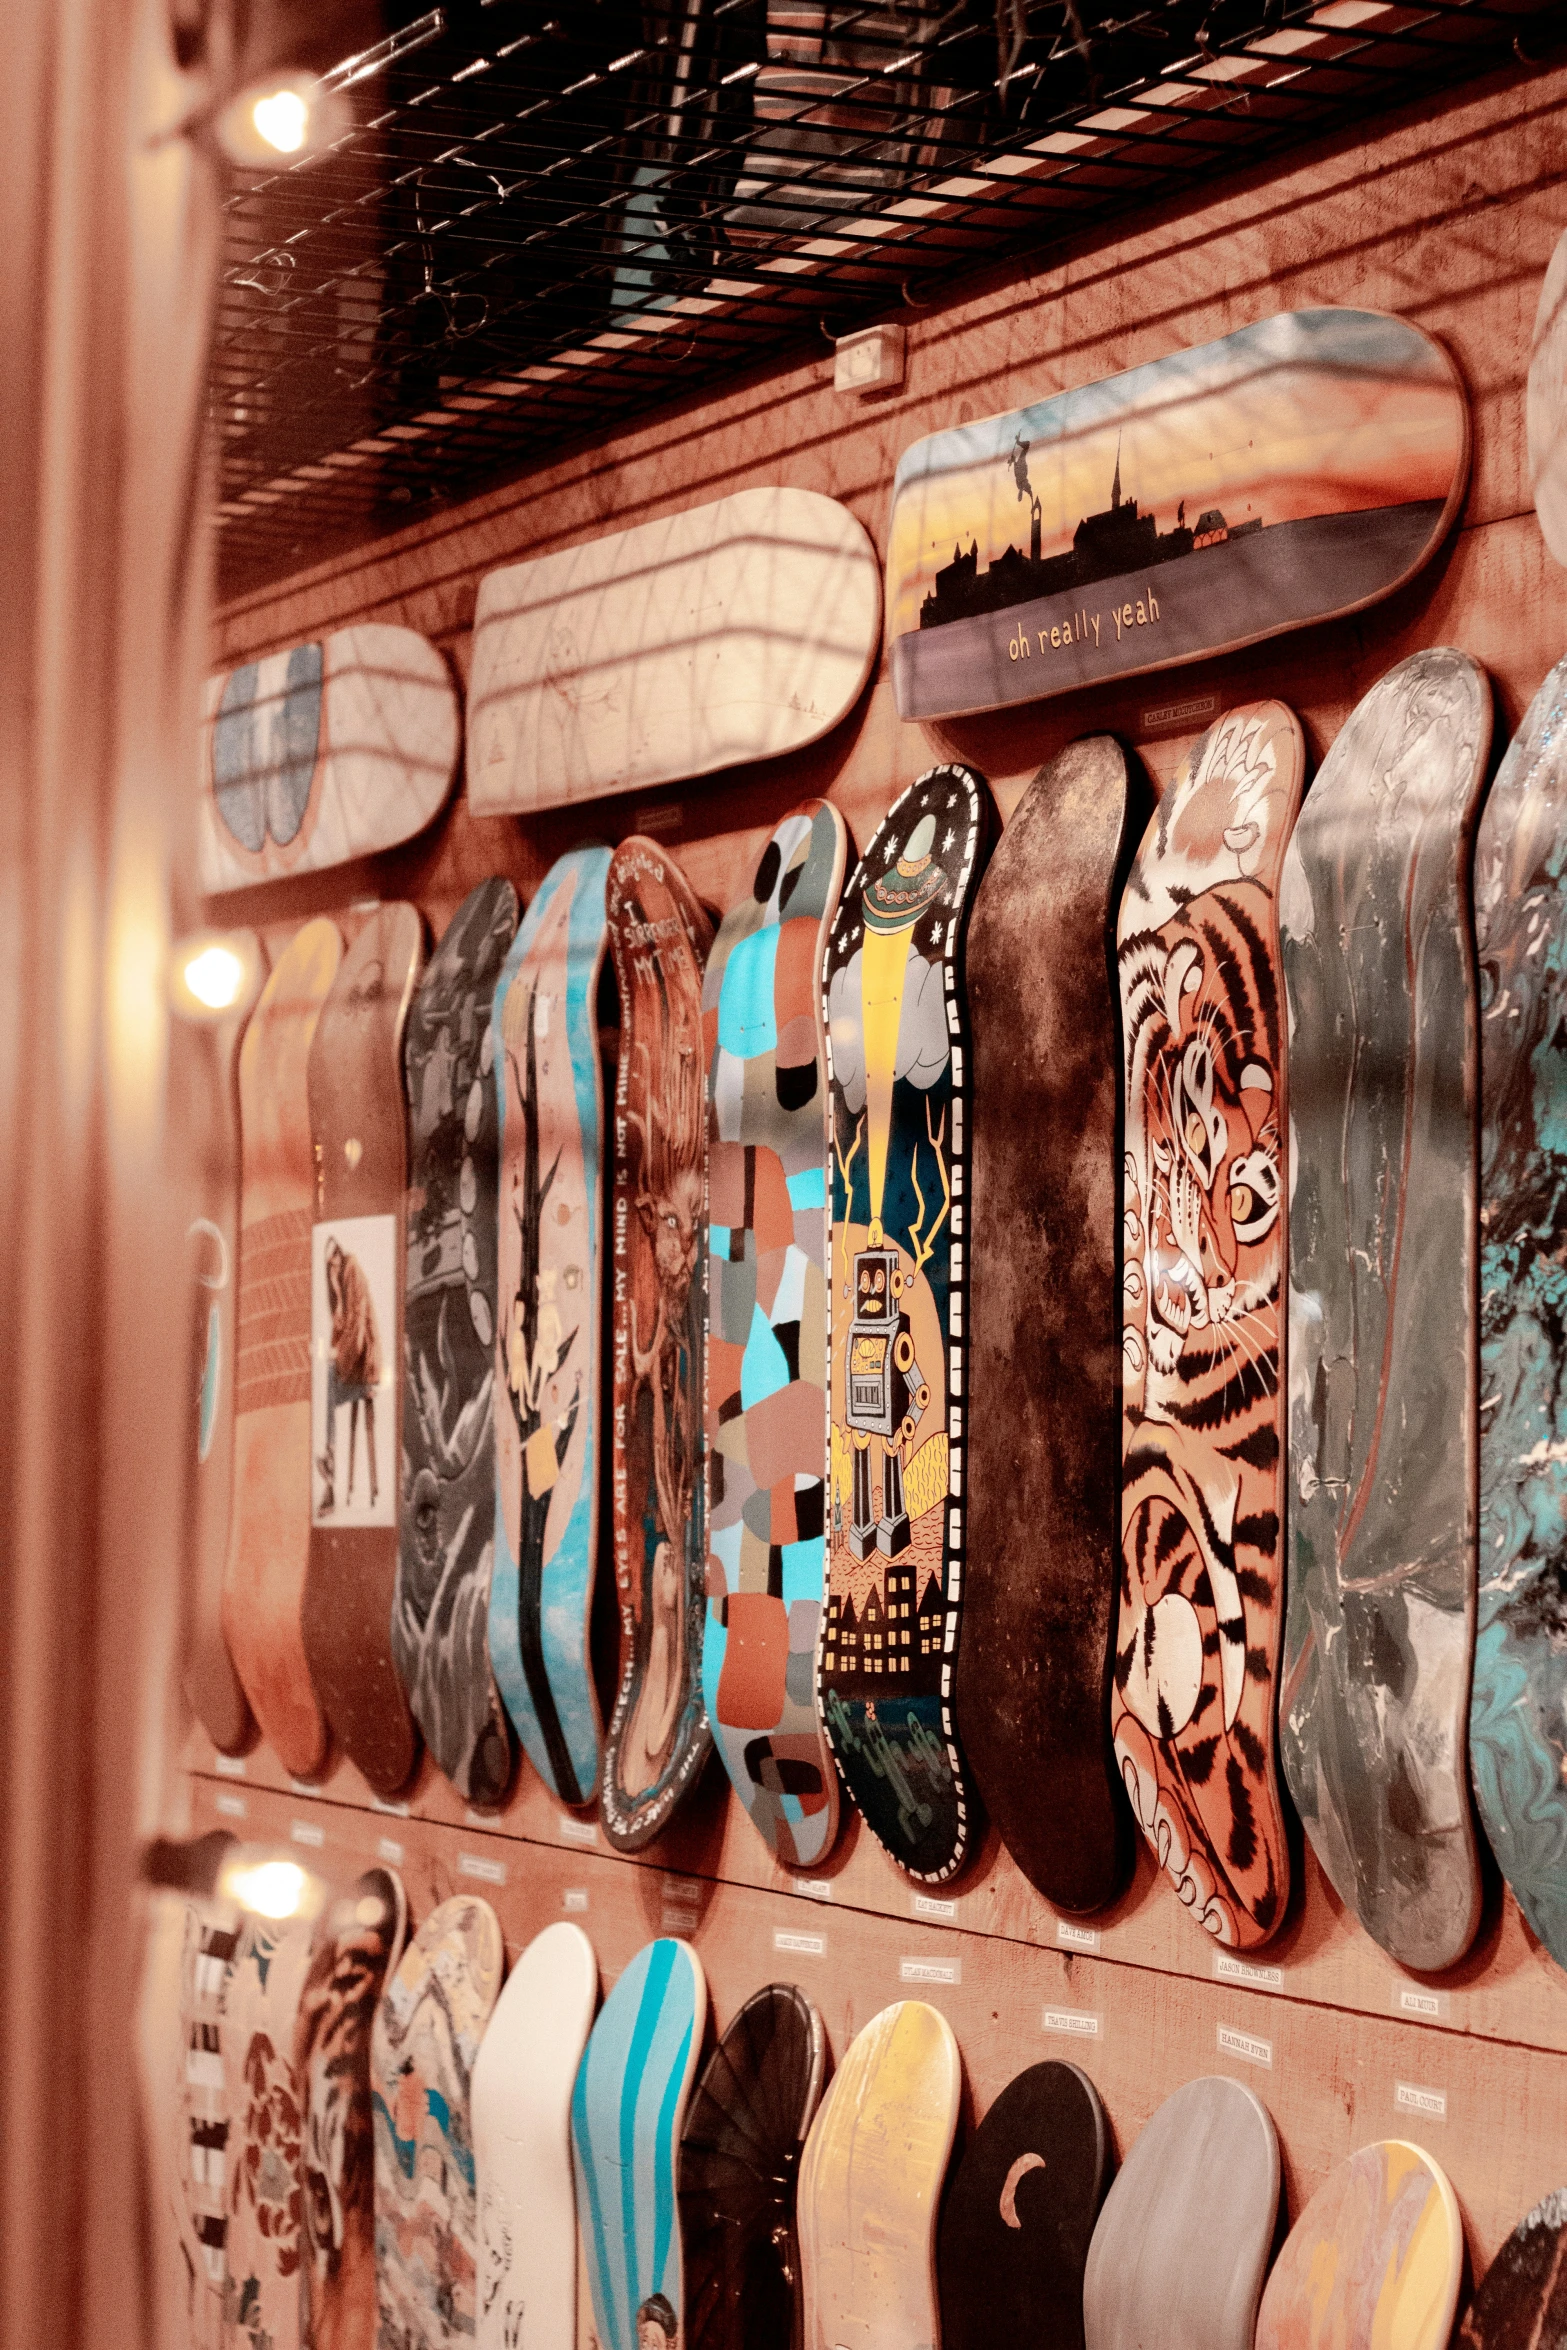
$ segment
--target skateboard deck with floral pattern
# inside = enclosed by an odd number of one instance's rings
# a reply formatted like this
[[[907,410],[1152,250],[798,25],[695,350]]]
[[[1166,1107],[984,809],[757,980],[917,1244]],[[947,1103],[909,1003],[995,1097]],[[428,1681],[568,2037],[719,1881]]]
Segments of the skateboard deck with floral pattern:
[[[1298,2218],[1270,2274],[1258,2314],[1254,2350],[1338,2350],[1338,2345],[1375,2344],[1377,2350],[1445,2350],[1451,2336],[1464,2262],[1464,2232],[1454,2192],[1436,2161],[1413,2144],[1389,2140],[1363,2147],[1337,2166]]]
[[[311,1924],[300,1917],[281,1924],[262,1917],[247,1917],[224,1994],[223,2063],[229,2134],[226,2316],[231,2342],[247,2350],[297,2350],[301,2341],[302,2175],[302,2096],[294,2061],[296,2020],[311,1953]]]

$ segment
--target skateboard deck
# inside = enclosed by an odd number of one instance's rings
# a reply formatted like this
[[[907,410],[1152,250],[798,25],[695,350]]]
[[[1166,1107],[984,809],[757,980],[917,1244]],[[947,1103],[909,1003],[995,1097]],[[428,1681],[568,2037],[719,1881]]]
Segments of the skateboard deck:
[[[939,2344],[936,2262],[937,2210],[955,2132],[961,2089],[961,2060],[950,2025],[928,2003],[903,2000],[879,2012],[853,2040],[816,2115],[801,2164],[798,2198],[806,2350],[903,2350]]]
[[[209,680],[199,801],[198,850],[201,887],[209,895],[337,865],[410,839],[434,818],[451,790],[460,738],[458,698],[444,658],[425,638],[403,627],[371,623],[332,633],[322,641],[275,653]]]
[[[1041,2340],[1056,2350],[1083,2350],[1083,2284],[1089,2246],[1115,2164],[1110,2130],[1099,2095],[1085,2073],[1065,2062],[1032,2065],[1001,2092],[968,2145],[945,2199],[938,2241],[942,2350],[990,2350],[996,2344]]]
[[[478,2048],[500,1991],[505,1947],[495,1912],[482,1900],[461,1895],[438,1905],[420,1928],[387,1984],[374,2018],[371,2058],[375,2194],[375,2259],[380,2343],[404,2350],[441,2350],[475,2330],[477,2228],[469,2089]]]
[[[665,1937],[640,1949],[612,1988],[588,2041],[572,2094],[571,2124],[578,2221],[585,2249],[598,2350],[680,2350],[684,2306],[682,2255],[676,2196],[677,2151],[705,2025],[707,1992],[700,1960],[686,1942]]]
[[[972,1390],[1000,1407],[980,1409],[970,1425],[968,1559],[955,1697],[959,1739],[989,1813],[1022,1872],[1057,1906],[1078,1913],[1104,1906],[1125,1882],[1132,1846],[1105,1733],[1116,1585],[1114,1523],[1104,1504],[1119,1476],[1117,1244],[1118,1016],[1108,948],[1133,805],[1127,759],[1111,738],[1072,743],[1039,772],[1002,835],[976,899],[967,952],[975,1107],[972,1153],[970,1372]]]
[[[229,2131],[226,2317],[232,2342],[251,2350],[296,2350],[301,2341],[301,2095],[293,2061],[298,2006],[310,1960],[312,1934],[308,1921],[297,1918],[282,1924],[260,1917],[247,1917],[225,1991],[222,2056]]]
[[[879,1842],[914,1876],[939,1884],[962,1868],[974,1837],[974,1801],[957,1741],[952,1704],[964,1554],[962,1436],[967,1383],[964,1255],[967,1019],[963,983],[963,936],[987,821],[985,784],[971,769],[932,768],[893,803],[845,890],[823,964],[831,1139],[828,1308],[830,1525],[826,1614],[817,1667],[821,1713],[845,1784]]]
[[[701,1682],[706,1573],[703,1347],[706,1299],[706,1139],[701,988],[712,927],[677,866],[653,843],[633,835],[616,850],[607,875],[607,919],[622,1007],[615,1107],[613,1234],[614,1555],[621,1624],[621,1678],[603,1761],[600,1813],[609,1839],[622,1850],[636,1850],[657,1834],[700,1772],[712,1745]]]
[[[1463,2228],[1453,2190],[1436,2162],[1415,2145],[1391,2139],[1364,2147],[1337,2166],[1298,2218],[1269,2277],[1258,2314],[1254,2350],[1340,2350],[1341,2345],[1374,2344],[1378,2350],[1448,2350],[1463,2268]]]
[[[1280,2182],[1280,2155],[1271,2117],[1251,2091],[1224,2077],[1208,2076],[1188,2082],[1161,2105],[1132,2146],[1106,2198],[1090,2246],[1084,2281],[1084,2339],[1089,2350],[1251,2350],[1258,2306],[1276,2227]]]
[[[374,2136],[370,2055],[375,2009],[388,1978],[401,1958],[407,1927],[406,1898],[397,1875],[380,1867],[364,1873],[325,1913],[318,1926],[296,2020],[293,2057],[301,2110],[302,2231],[300,2247],[308,2350],[375,2350],[378,2317],[375,2272]]]
[[[468,696],[468,794],[475,814],[517,813],[701,776],[736,764],[774,757],[820,740],[855,704],[880,652],[881,594],[878,561],[869,536],[844,506],[818,493],[776,488],[754,489],[486,576],[479,585]]]
[[[709,1180],[705,1413],[709,1466],[707,1590],[701,1675],[708,1720],[729,1778],[765,1844],[788,1867],[813,1867],[831,1850],[838,1824],[838,1781],[817,1715],[814,1682],[825,1568],[823,1436],[827,1381],[825,1259],[825,1071],[818,978],[823,946],[841,889],[847,838],[841,817],[826,802],[810,801],[787,817],[764,848],[750,890],[728,914],[713,945],[704,984]]]
[[[478,2350],[513,2350],[525,2339],[529,2350],[576,2350],[578,2237],[571,2145],[571,2099],[598,1998],[598,1967],[591,1943],[579,1927],[561,1920],[533,1938],[511,1972],[481,2044],[472,2079],[472,2134],[478,2214]]]
[[[315,1182],[306,1071],[319,1015],[342,961],[342,940],[334,924],[320,917],[295,932],[267,980],[240,1047],[242,1185],[239,1278],[236,1323],[234,1463],[229,1545],[223,1588],[222,1628],[235,1668],[262,1731],[289,1773],[313,1780],[325,1765],[330,1737],[307,1660],[303,1627],[311,1486],[311,1235]]]
[[[1296,1087],[1291,1135],[1289,1600],[1279,1730],[1287,1786],[1326,1874],[1369,1934],[1405,1967],[1439,1971],[1464,1954],[1479,1923],[1480,1883],[1468,1793],[1467,1721],[1475,1606],[1478,1010],[1468,892],[1473,825],[1490,736],[1490,699],[1483,673],[1464,654],[1438,648],[1397,664],[1358,704],[1324,761],[1286,861],[1282,898],[1284,962]]]
[[[1197,1923],[1226,1946],[1256,1947],[1283,1923],[1291,1863],[1275,1770],[1276,1675],[1283,1614],[1282,1338],[1286,1077],[1278,921],[1278,874],[1304,782],[1300,724],[1280,703],[1259,703],[1228,712],[1192,748],[1150,822],[1129,871],[1117,921],[1125,1095],[1121,1553],[1111,1722],[1116,1760],[1138,1825]]]
[[[803,2340],[795,2198],[801,2152],[821,2095],[826,2050],[822,2019],[809,1999],[793,1985],[772,1984],[745,2001],[709,2059],[692,2099],[680,2147],[679,2206],[684,2268],[686,2350],[799,2350]]]
[[[459,1795],[480,1808],[499,1805],[511,1777],[513,1753],[509,1724],[491,1673],[488,1632],[494,1538],[498,1134],[493,1079],[492,1003],[495,983],[517,928],[518,900],[510,882],[497,878],[482,883],[463,900],[426,970],[410,1012],[404,1050],[410,1156],[404,1293],[402,1445],[396,1592],[391,1621],[393,1657],[425,1744]]]
[[[492,1028],[500,1155],[493,1572],[488,1638],[497,1685],[529,1759],[558,1800],[574,1807],[598,1796],[603,1729],[589,1652],[600,1495],[603,1089],[596,1009],[605,952],[605,885],[610,853],[597,847],[573,851],[553,865],[528,911],[496,984]]]
[[[1481,1002],[1479,1497],[1477,1618],[1469,1722],[1473,1787],[1489,1843],[1531,1927],[1561,1965],[1567,1966],[1567,1654],[1560,1631],[1562,1595],[1567,1588],[1567,1341],[1558,1304],[1561,1201],[1567,1188],[1567,1048],[1562,1031],[1567,902],[1560,871],[1567,828],[1567,662],[1546,678],[1502,762],[1477,829],[1473,896]]]
[[[1567,2190],[1555,2190],[1526,2215],[1499,2250],[1476,2293],[1457,2336],[1459,2350],[1563,2350],[1567,2342]]]
[[[1526,391],[1526,441],[1531,488],[1544,540],[1557,562],[1567,564],[1567,239],[1564,235],[1555,246],[1543,282],[1536,315]]]
[[[179,2093],[184,2236],[190,2267],[189,2302],[192,2342],[201,2350],[214,2350],[222,2342],[229,2272],[227,2254],[229,2195],[230,2127],[223,2052],[225,1995],[241,1933],[237,1913],[221,1904],[189,1904],[186,1913],[181,1962],[179,2004],[182,2065]]]
[[[191,2233],[187,2187],[189,2140],[185,2116],[188,2019],[183,2011],[181,1981],[189,1906],[182,1893],[147,1890],[142,1898],[145,1921],[135,2025],[137,2112],[146,2178],[147,2234],[150,2330],[153,2341],[197,2345],[201,2338],[195,2306],[200,2251]]]
[[[347,954],[319,1022],[308,1067],[316,1173],[311,1289],[312,1457],[309,1559],[302,1621],[312,1680],[337,1739],[378,1795],[394,1798],[409,1784],[419,1759],[420,1737],[395,1660],[392,1627],[398,1565],[398,1505],[407,1133],[402,1054],[404,1026],[422,958],[422,923],[413,906],[393,903],[372,914]]]

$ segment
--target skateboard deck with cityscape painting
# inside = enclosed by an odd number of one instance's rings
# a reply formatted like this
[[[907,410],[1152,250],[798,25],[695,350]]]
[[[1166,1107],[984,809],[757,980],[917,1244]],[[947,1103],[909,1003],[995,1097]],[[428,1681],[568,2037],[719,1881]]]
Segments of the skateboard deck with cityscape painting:
[[[593,2318],[599,2350],[681,2350],[684,2302],[682,2247],[676,2200],[677,2158],[686,2107],[706,2025],[707,1989],[699,1958],[686,1942],[664,1937],[640,1949],[612,1988],[588,2041],[572,2094],[571,2121],[577,2216],[590,2281]]]
[[[831,1150],[829,1243],[830,1489],[827,1613],[818,1659],[822,1716],[847,1788],[879,1841],[913,1876],[940,1883],[962,1868],[975,1833],[974,1802],[956,1739],[952,1701],[964,1556],[962,1434],[966,1401],[964,1293],[967,1020],[963,986],[963,936],[988,818],[985,785],[967,767],[932,768],[894,802],[845,890],[824,961]]]
[[[518,925],[517,897],[510,882],[492,878],[465,897],[427,967],[409,1014],[404,1051],[410,1158],[404,1293],[402,1435],[396,1596],[391,1620],[393,1657],[427,1747],[454,1788],[472,1806],[498,1806],[511,1778],[513,1755],[509,1724],[491,1673],[488,1632],[494,1538],[498,1136],[493,1077],[492,1002],[496,980]]]
[[[1114,1525],[1103,1498],[1117,1486],[1120,1462],[1117,1159],[1117,1014],[1108,948],[1123,858],[1142,829],[1125,755],[1110,737],[1071,744],[1038,773],[1002,835],[976,899],[966,958],[973,1040],[970,1356],[968,1555],[955,1698],[960,1742],[988,1811],[1022,1872],[1057,1906],[1076,1913],[1103,1907],[1123,1884],[1133,1852],[1105,1732],[1116,1584]]]
[[[1463,2228],[1453,2189],[1434,2159],[1412,2144],[1391,2140],[1362,2147],[1335,2168],[1298,2218],[1267,2281],[1257,2319],[1254,2350],[1340,2350],[1340,2345],[1376,2345],[1376,2350],[1448,2350],[1465,2258]]]
[[[707,1158],[701,977],[713,932],[679,867],[653,842],[633,835],[614,852],[607,881],[607,919],[622,1007],[615,1108],[613,1236],[614,1557],[621,1623],[621,1681],[604,1755],[600,1811],[609,1840],[622,1850],[636,1850],[657,1834],[700,1772],[712,1745],[700,1678],[707,1571],[703,1373]]]
[[[1038,2340],[1057,2350],[1083,2350],[1083,2284],[1090,2243],[1115,2165],[1110,2129],[1099,2095],[1087,2076],[1071,2064],[1049,2060],[1029,2067],[1002,2091],[969,2141],[944,2201],[938,2243],[942,2350],[992,2350],[992,2346]]]
[[[822,2092],[826,2048],[822,2019],[809,1999],[794,1985],[772,1984],[745,2001],[708,2061],[691,2102],[680,2149],[679,2206],[685,2281],[685,2350],[798,2350],[804,2336],[795,2204],[799,2159]]]
[[[1465,654],[1437,648],[1399,663],[1360,701],[1326,756],[1288,854],[1280,903],[1295,1088],[1291,1129],[1289,1598],[1279,1724],[1281,1758],[1292,1799],[1328,1878],[1372,1938],[1407,1968],[1439,1971],[1463,1956],[1479,1923],[1481,1888],[1468,1788],[1467,1722],[1476,1591],[1478,1007],[1469,903],[1472,834],[1490,737],[1490,695],[1484,675]]]
[[[1137,1823],[1194,1919],[1221,1944],[1256,1947],[1283,1923],[1291,1863],[1275,1770],[1276,1675],[1283,1616],[1281,1360],[1285,1255],[1286,1065],[1278,923],[1279,870],[1303,789],[1304,747],[1298,720],[1280,703],[1230,710],[1193,746],[1161,800],[1128,871],[1117,923],[1125,1097],[1121,1551],[1111,1725],[1116,1759]]]
[[[1567,2343],[1567,2189],[1549,2193],[1519,2224],[1498,2251],[1472,2301],[1457,2337],[1458,2350],[1562,2350]]]
[[[477,2051],[499,1995],[504,1967],[504,1941],[494,1911],[480,1899],[459,1895],[436,1907],[407,1947],[383,1994],[373,2024],[371,2062],[375,2189],[375,2263],[379,2310],[378,2342],[408,2350],[441,2350],[475,2331],[477,2226],[470,2091]]]
[[[1090,2246],[1084,2281],[1084,2337],[1088,2350],[1250,2350],[1276,2228],[1280,2188],[1280,2155],[1271,2116],[1253,2092],[1220,2075],[1190,2080],[1162,2104],[1133,2143],[1106,2198]]]
[[[287,1772],[301,1779],[314,1779],[325,1766],[330,1736],[307,1661],[303,1624],[310,1533],[311,1459],[311,1232],[316,1192],[306,1072],[318,1019],[342,960],[342,940],[334,923],[318,917],[295,933],[272,970],[246,1031],[240,1052],[242,1188],[236,1343],[233,1495],[222,1611],[223,1634],[256,1719]]]
[[[461,730],[456,691],[445,660],[425,638],[403,627],[372,622],[330,634],[324,640],[267,656],[209,680],[198,817],[201,889],[211,895],[343,863],[410,839],[435,817],[452,787]]]
[[[804,2350],[902,2350],[939,2343],[936,2260],[937,2213],[958,2118],[962,2073],[957,2042],[944,2016],[924,2001],[899,2001],[865,2024],[847,2050],[818,2111],[806,2145],[799,2176],[798,2215],[804,2309]]]
[[[230,2128],[223,2053],[225,1997],[240,1937],[240,1916],[232,1907],[217,1903],[191,1904],[186,1909],[179,1991],[181,2070],[178,2099],[183,2233],[191,2266],[189,2296],[190,2338],[197,2350],[216,2350],[223,2341],[228,2278],[227,2241],[229,2202]]]
[[[225,1992],[222,2051],[228,2124],[227,2313],[231,2342],[245,2350],[297,2350],[301,2340],[302,2099],[293,2059],[299,2001],[310,1963],[312,1935],[309,1922],[299,1917],[284,1923],[253,1915],[245,1922]]]
[[[838,1820],[838,1779],[816,1710],[815,1661],[825,1569],[823,1438],[827,1379],[825,1257],[825,1068],[819,1016],[821,952],[842,884],[847,838],[841,817],[826,802],[810,801],[786,818],[762,851],[751,888],[725,918],[711,952],[704,985],[709,1175],[706,1427],[709,1457],[708,1594],[702,1656],[703,1694],[715,1744],[751,1821],[777,1858],[791,1867],[814,1867],[833,1846]]]
[[[1545,542],[1558,563],[1567,564],[1567,238],[1565,234],[1556,244],[1543,281],[1536,313],[1526,391],[1526,440],[1531,489]]]
[[[530,2350],[577,2350],[578,2229],[571,2145],[571,2104],[575,2082],[598,2002],[598,1964],[591,1944],[581,1928],[562,1919],[531,1940],[510,1975],[481,2044],[472,2079],[472,2132],[478,2215],[478,2350],[514,2350],[525,2339]]]
[[[492,1023],[500,1156],[495,1429],[494,1556],[488,1636],[496,1682],[529,1760],[559,1801],[574,1807],[592,1803],[598,1794],[603,1731],[588,1645],[597,1553],[601,1472],[603,1083],[596,1010],[605,953],[605,885],[610,853],[596,846],[571,852],[552,866],[522,923],[495,987]]]

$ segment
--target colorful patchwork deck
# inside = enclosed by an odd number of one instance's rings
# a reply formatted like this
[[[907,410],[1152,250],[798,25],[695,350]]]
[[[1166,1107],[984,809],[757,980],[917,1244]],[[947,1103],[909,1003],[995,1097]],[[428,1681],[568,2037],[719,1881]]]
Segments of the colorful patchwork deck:
[[[1341,2345],[1374,2345],[1376,2350],[1445,2350],[1451,2335],[1463,2269],[1464,2233],[1454,2192],[1438,2164],[1418,2147],[1401,2141],[1385,2141],[1362,2148],[1336,2167],[1299,2216],[1269,2277],[1258,2315],[1254,2350],[1341,2350]]]

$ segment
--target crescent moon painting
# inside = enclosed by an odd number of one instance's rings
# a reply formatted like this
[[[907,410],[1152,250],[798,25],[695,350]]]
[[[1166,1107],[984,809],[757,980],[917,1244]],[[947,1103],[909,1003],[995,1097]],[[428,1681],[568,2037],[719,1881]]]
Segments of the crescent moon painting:
[[[1006,2176],[1000,2199],[1000,2214],[1005,2224],[1012,2229],[1020,2229],[1021,2223],[1016,2210],[1016,2191],[1024,2176],[1036,2169],[1044,2169],[1046,2165],[1043,2157],[1037,2153],[1031,2152],[1019,2156],[1013,2163]]]

